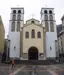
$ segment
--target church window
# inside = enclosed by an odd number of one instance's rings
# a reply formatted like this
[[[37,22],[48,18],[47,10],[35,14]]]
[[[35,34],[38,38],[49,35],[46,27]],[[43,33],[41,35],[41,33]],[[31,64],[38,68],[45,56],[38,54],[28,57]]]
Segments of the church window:
[[[46,22],[48,19],[48,15],[44,15],[46,16],[44,17]]]
[[[17,22],[17,31],[20,31],[20,22]]]
[[[52,14],[52,11],[50,9],[49,14]]]
[[[49,18],[51,22],[53,19],[53,15],[49,15]]]
[[[31,21],[31,23],[34,23],[34,21]]]
[[[63,54],[63,48],[61,48],[62,52]]]
[[[28,38],[29,38],[29,32],[26,32],[25,37]]]
[[[16,10],[13,10],[14,15],[16,12]]]
[[[33,29],[31,33],[31,37],[34,38],[35,38],[35,30]]]
[[[12,17],[12,20],[16,20],[16,16],[15,13]]]
[[[11,31],[15,31],[15,22],[12,22],[11,29]]]
[[[63,44],[62,43],[62,39],[61,42],[61,47]]]
[[[18,10],[19,15],[21,12],[21,10]]]
[[[41,38],[41,32],[38,32],[37,35],[38,38]]]
[[[17,20],[21,20],[21,15],[18,15],[17,18]]]
[[[47,10],[45,10],[44,13],[47,14]]]
[[[52,22],[50,22],[50,31],[53,32],[54,32],[54,23]]]
[[[49,32],[49,27],[48,22],[45,22],[45,28],[46,32]]]

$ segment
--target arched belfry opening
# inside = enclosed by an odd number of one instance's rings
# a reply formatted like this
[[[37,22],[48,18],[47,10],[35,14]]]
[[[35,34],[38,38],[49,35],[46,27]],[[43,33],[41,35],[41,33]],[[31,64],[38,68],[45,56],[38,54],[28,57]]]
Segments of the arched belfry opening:
[[[38,49],[35,47],[30,47],[28,51],[28,59],[31,60],[38,60]]]

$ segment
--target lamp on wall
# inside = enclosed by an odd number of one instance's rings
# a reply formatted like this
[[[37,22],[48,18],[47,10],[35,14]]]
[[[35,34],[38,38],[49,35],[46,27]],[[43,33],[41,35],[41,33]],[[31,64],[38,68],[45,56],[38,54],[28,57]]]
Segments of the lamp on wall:
[[[14,51],[16,48],[16,46],[14,46]]]
[[[52,47],[50,45],[50,50],[52,50]]]

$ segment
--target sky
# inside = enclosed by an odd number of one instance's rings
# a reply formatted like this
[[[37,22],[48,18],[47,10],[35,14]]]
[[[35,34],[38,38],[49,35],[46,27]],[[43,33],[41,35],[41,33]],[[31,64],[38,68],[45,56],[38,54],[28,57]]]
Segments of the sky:
[[[13,7],[24,7],[24,13],[25,11],[24,17],[24,21],[28,20],[28,19],[32,18],[32,15],[35,15],[33,17],[36,19],[40,20],[40,14],[41,8],[45,7],[54,8],[55,15],[56,25],[63,23],[61,22],[61,18],[64,14],[64,0],[1,0],[0,3],[0,14],[2,17],[3,22],[5,30],[5,39],[7,37],[9,29],[9,24],[11,9]]]

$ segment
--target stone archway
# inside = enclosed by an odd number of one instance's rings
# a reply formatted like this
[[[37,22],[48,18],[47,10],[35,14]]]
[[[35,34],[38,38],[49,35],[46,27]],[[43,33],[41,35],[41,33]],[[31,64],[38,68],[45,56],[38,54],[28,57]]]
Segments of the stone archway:
[[[29,47],[28,54],[28,59],[31,60],[38,60],[38,49],[35,47],[31,47],[30,49]]]

